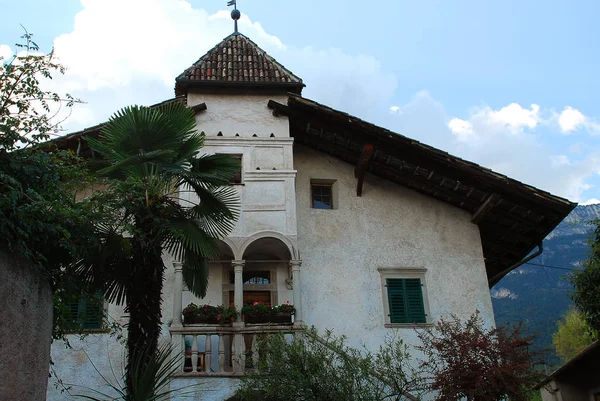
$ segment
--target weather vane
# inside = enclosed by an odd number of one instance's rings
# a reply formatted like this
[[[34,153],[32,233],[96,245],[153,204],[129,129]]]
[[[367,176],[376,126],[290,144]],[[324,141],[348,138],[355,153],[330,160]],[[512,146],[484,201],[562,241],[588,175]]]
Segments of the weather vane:
[[[229,0],[227,4],[227,6],[234,6],[234,8],[231,13],[231,17],[234,21],[234,34],[238,34],[238,22],[237,22],[240,18],[241,14],[239,10],[237,10],[237,7],[236,0]]]

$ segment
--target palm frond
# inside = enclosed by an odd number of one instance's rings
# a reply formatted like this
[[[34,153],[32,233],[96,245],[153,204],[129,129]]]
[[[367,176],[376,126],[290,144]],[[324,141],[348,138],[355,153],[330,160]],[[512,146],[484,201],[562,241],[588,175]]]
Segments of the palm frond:
[[[174,220],[168,223],[170,231],[170,235],[171,239],[166,239],[165,249],[172,251],[176,251],[174,243],[180,242],[182,246],[179,250],[179,254],[175,257],[184,257],[184,252],[191,252],[206,258],[216,258],[219,254],[219,250],[215,239],[200,226],[197,221],[190,219],[181,219],[179,220]]]
[[[183,281],[190,292],[196,296],[202,298],[206,297],[207,287],[208,289],[209,273],[207,259],[189,250],[184,253],[182,271],[182,275]]]
[[[239,170],[240,166],[239,160],[229,155],[223,154],[215,154],[211,155],[202,155],[192,160],[192,167],[190,171],[187,175],[188,179],[198,182],[202,182],[207,185],[222,186],[229,185],[231,177]]]
[[[180,371],[182,355],[173,352],[173,346],[169,343],[165,343],[158,347],[155,355],[149,356],[147,350],[139,350],[133,363],[136,373],[132,379],[134,389],[133,394],[127,394],[124,383],[114,382],[105,377],[94,363],[91,357],[86,354],[94,369],[106,386],[114,392],[112,395],[86,386],[71,384],[67,385],[88,393],[70,394],[75,397],[95,401],[166,401],[175,396],[185,397],[194,393],[201,384],[197,383],[177,388],[172,388],[171,383]]]
[[[129,276],[131,267],[130,262],[131,244],[129,238],[125,238],[112,227],[103,225],[97,225],[97,234],[99,237],[99,245],[95,248],[88,249],[85,258],[76,262],[74,266],[76,272],[89,287],[91,290],[101,290],[108,301],[118,304],[124,304],[126,300]]]
[[[222,187],[211,189],[202,189],[199,194],[200,198],[200,202],[189,209],[189,212],[193,218],[197,219],[201,227],[212,236],[216,238],[221,238],[229,234],[234,227],[239,215],[240,206],[239,199],[235,190],[233,187]]]

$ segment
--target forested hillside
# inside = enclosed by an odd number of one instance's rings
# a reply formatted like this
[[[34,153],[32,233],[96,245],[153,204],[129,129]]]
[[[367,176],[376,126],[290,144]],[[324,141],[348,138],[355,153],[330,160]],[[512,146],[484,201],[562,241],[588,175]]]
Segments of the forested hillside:
[[[536,346],[540,348],[550,348],[552,352],[547,361],[551,366],[560,362],[553,352],[552,343],[552,335],[555,331],[557,322],[572,303],[569,293],[571,287],[569,281],[565,279],[572,269],[578,268],[581,261],[588,257],[588,239],[593,228],[591,221],[596,218],[600,218],[600,205],[578,206],[544,241],[544,251],[540,256],[510,273],[491,290],[497,325],[513,324],[523,321],[523,328],[528,333],[537,334]]]

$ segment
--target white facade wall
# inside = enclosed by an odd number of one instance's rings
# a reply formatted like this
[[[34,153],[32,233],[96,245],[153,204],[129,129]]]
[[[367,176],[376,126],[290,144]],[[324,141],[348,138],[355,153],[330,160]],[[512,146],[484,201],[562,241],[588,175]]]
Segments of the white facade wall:
[[[393,329],[385,328],[384,302],[379,268],[426,268],[424,289],[429,305],[429,318],[435,321],[453,314],[465,319],[478,309],[487,325],[494,325],[493,311],[487,280],[478,227],[470,222],[470,214],[462,210],[388,181],[366,174],[362,197],[357,197],[353,165],[296,144],[294,151],[294,163],[298,172],[296,184],[298,223],[298,243],[302,258],[302,296],[306,323],[322,329],[333,329],[334,333],[347,335],[350,341],[356,345],[363,343],[375,349]],[[334,180],[334,210],[311,209],[310,179]],[[401,337],[411,345],[417,342],[413,326],[398,329]]]

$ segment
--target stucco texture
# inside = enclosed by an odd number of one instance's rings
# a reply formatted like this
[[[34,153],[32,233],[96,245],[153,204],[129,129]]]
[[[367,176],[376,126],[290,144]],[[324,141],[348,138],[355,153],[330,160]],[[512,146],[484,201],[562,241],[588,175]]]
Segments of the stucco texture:
[[[29,262],[4,253],[0,253],[0,298],[2,302],[0,317],[0,400],[29,401],[45,400],[49,368],[52,327],[52,295],[49,283]]]
[[[274,100],[281,103],[287,103],[287,96],[263,95],[242,95],[210,94],[196,93],[192,88],[188,94],[188,106],[193,106],[205,102],[208,109],[197,114],[197,123],[199,131],[204,131],[207,136],[215,136],[219,131],[226,137],[233,137],[237,133],[241,137],[251,137],[255,134],[259,137],[269,137],[272,133],[276,138],[289,137],[289,126],[287,118],[274,118],[267,106],[268,100]]]
[[[294,160],[297,176],[296,183],[298,227],[298,244],[302,259],[302,298],[305,322],[320,329],[333,329],[335,334],[348,336],[350,343],[376,349],[386,336],[394,333],[410,345],[418,342],[414,327],[393,329],[385,327],[384,302],[379,268],[426,268],[424,290],[429,301],[429,322],[433,323],[452,314],[465,319],[478,309],[488,326],[494,325],[492,308],[478,227],[470,222],[470,216],[467,212],[369,174],[365,178],[362,197],[357,197],[353,166],[325,154],[299,145],[294,146]],[[334,210],[311,209],[310,188],[311,179],[334,180]]]
[[[53,375],[48,386],[47,401],[59,401],[81,399],[70,396],[76,394],[99,395],[92,390],[114,394],[107,381],[116,386],[123,386],[122,379],[126,358],[124,341],[119,339],[119,330],[104,333],[92,333],[72,334],[67,336],[69,347],[62,341],[57,341],[52,344],[51,353],[53,363]],[[161,341],[170,343],[169,327],[173,317],[173,290],[174,270],[171,256],[166,254],[162,257],[166,267],[163,284],[162,309],[162,326]],[[122,328],[120,332],[124,339],[127,335],[125,326],[128,322],[128,316],[124,312],[124,307],[107,303],[106,314],[106,319],[110,324],[115,323]],[[65,387],[70,387],[70,391],[65,391]]]

